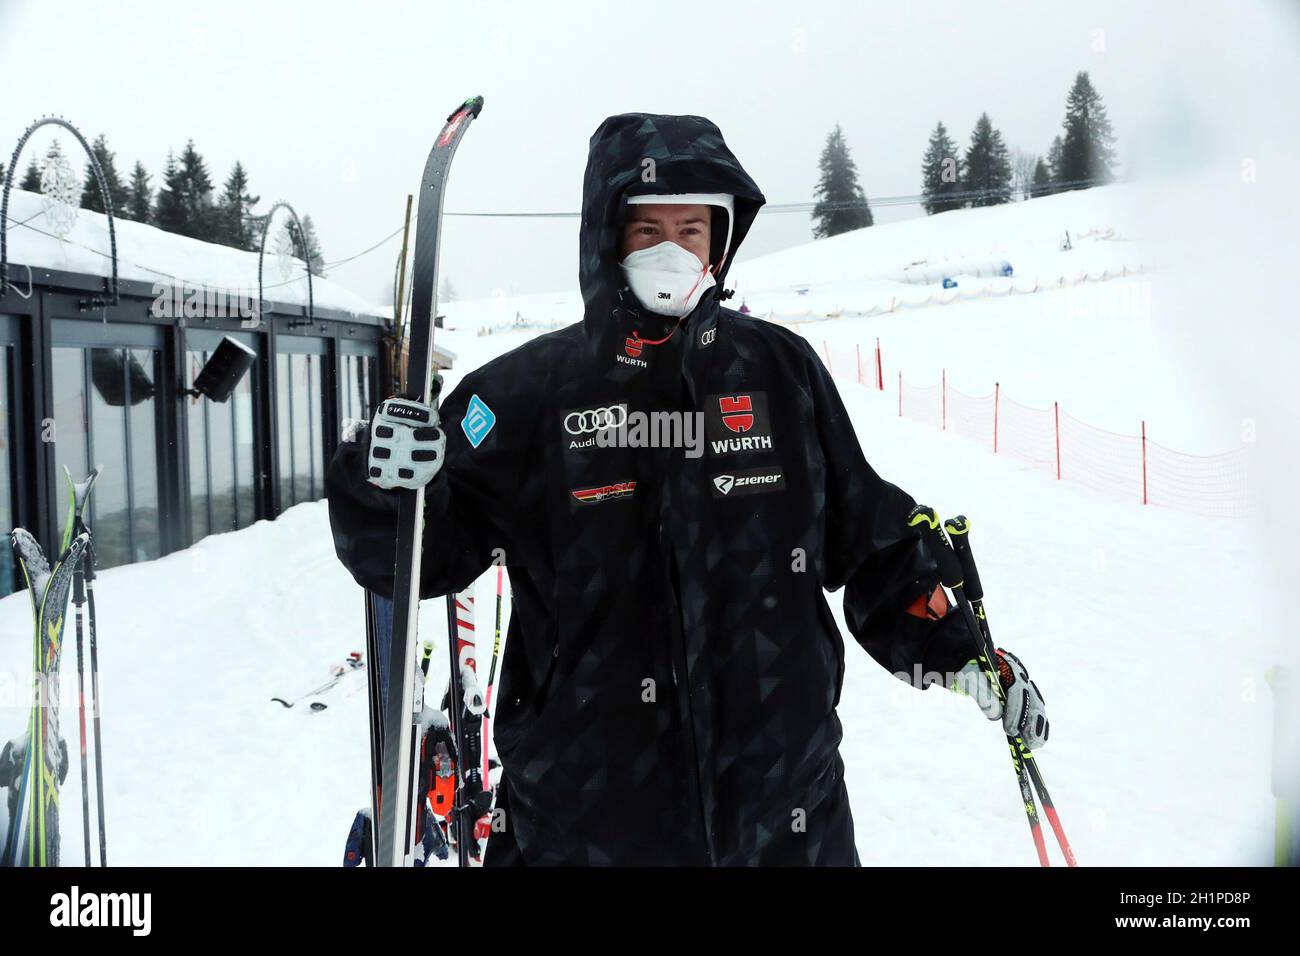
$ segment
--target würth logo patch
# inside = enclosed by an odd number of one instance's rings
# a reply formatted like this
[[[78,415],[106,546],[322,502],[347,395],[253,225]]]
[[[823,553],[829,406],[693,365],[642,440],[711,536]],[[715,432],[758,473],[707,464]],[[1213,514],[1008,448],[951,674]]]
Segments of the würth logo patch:
[[[765,451],[774,449],[766,392],[748,392],[725,395],[707,396],[705,400],[706,418],[706,436],[710,450],[715,455],[725,455],[749,451]]]
[[[771,467],[723,473],[712,477],[713,498],[726,498],[764,492],[785,491],[783,471],[778,467]]]
[[[577,489],[571,491],[573,498],[583,504],[592,504],[614,499],[631,497],[636,487],[636,481],[624,481],[591,488]]]
[[[616,354],[615,358],[618,362],[640,368],[649,368],[646,360],[641,358],[645,342],[636,336],[630,336],[625,339],[623,353]]]

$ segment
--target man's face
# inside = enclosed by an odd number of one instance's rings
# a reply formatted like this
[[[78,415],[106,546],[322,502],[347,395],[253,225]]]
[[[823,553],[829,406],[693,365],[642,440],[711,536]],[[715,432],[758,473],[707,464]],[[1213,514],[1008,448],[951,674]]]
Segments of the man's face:
[[[627,220],[623,228],[620,245],[620,260],[635,251],[652,247],[666,240],[672,241],[696,255],[703,267],[709,264],[711,230],[711,207],[703,204],[637,204],[628,206]]]

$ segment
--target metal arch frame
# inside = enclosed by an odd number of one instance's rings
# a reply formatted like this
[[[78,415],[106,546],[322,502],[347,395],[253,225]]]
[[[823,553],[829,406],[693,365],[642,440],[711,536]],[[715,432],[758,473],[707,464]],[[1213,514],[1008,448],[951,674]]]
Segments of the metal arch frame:
[[[108,290],[111,296],[110,304],[115,306],[119,303],[118,284],[118,260],[112,200],[100,165],[91,147],[78,129],[65,119],[51,116],[38,119],[25,130],[14,149],[3,185],[3,197],[0,201],[0,298],[7,292],[11,284],[8,279],[7,234],[9,198],[14,176],[22,150],[34,132],[43,126],[54,125],[64,128],[76,138],[89,158],[100,192],[108,224],[111,252],[111,278]],[[88,304],[94,306],[106,304],[93,297]]]
[[[258,305],[259,311],[265,300],[263,290],[263,267],[266,241],[276,212],[283,208],[289,213],[298,229],[304,243],[304,263],[306,271],[308,288],[308,310],[305,322],[291,319],[288,326],[292,328],[301,325],[311,325],[314,320],[314,302],[310,252],[305,245],[305,233],[298,215],[291,205],[285,201],[277,201],[268,212],[264,221],[259,250],[258,271]]]

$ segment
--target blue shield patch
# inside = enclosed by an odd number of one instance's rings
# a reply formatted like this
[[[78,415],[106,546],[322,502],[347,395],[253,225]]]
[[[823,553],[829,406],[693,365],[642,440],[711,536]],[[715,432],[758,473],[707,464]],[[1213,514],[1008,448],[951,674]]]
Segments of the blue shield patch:
[[[477,448],[485,439],[495,425],[496,417],[489,407],[475,393],[471,398],[461,423],[462,428],[472,447]]]

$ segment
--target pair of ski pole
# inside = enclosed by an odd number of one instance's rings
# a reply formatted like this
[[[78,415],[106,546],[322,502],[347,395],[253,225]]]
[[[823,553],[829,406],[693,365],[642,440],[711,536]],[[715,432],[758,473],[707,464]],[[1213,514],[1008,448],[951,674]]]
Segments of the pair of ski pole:
[[[964,516],[956,516],[941,525],[935,510],[919,504],[908,516],[908,526],[920,528],[924,537],[929,541],[937,563],[942,584],[953,592],[959,611],[980,639],[983,653],[981,662],[999,698],[1005,706],[1005,695],[996,670],[996,651],[983,602],[984,594],[970,545],[970,524]],[[1069,867],[1077,866],[1077,862],[1034,756],[1019,736],[1007,734],[1006,738],[1025,811],[1040,865],[1048,868],[1050,864],[1034,795],[1035,790]]]
[[[92,706],[92,719],[95,759],[99,856],[100,866],[106,866],[106,847],[100,701],[95,603],[94,598],[95,562],[93,536],[84,551],[73,577],[73,599],[75,614],[79,710],[80,750],[83,814],[84,860],[87,867],[91,862],[91,846],[87,749],[87,731],[85,715],[85,690],[83,652],[83,606],[86,610],[85,622],[88,630],[91,666]],[[90,533],[80,515],[80,508],[76,512],[71,528],[71,538]],[[88,481],[93,482],[100,472],[97,468]]]

